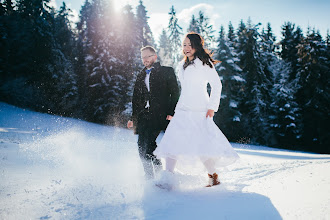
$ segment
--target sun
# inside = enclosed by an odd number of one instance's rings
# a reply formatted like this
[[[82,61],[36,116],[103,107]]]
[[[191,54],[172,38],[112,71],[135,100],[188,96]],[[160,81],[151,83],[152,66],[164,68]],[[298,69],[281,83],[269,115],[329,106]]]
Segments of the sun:
[[[113,4],[113,7],[116,12],[119,12],[127,3],[127,1],[123,0],[114,0],[112,4]]]
[[[112,3],[113,7],[116,12],[120,12],[118,11],[122,10],[123,7],[128,4],[132,6],[134,8],[136,7],[139,2],[138,0],[113,0]]]

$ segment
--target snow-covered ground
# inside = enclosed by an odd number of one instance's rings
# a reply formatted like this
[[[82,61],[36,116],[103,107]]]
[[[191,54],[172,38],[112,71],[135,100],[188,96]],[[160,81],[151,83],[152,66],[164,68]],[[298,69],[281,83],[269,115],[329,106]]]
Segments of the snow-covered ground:
[[[171,191],[162,190],[154,186],[153,181],[144,181],[143,170],[138,154],[136,142],[137,137],[129,130],[115,127],[103,126],[82,121],[28,111],[11,106],[0,102],[0,219],[309,219],[330,219],[330,155],[321,155],[309,153],[297,152],[243,144],[232,144],[242,159],[219,173],[222,185],[209,188],[204,187],[207,180],[204,172],[189,174],[178,173],[176,177],[177,187]]]

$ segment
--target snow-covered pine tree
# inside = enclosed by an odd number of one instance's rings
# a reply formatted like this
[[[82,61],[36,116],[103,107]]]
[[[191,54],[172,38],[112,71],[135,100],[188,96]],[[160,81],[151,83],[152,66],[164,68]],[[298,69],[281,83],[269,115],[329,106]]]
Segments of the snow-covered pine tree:
[[[235,47],[235,46],[237,43],[237,36],[236,36],[234,28],[231,21],[230,21],[228,25],[228,31],[227,38],[231,45],[231,46]]]
[[[0,16],[1,16],[5,15],[6,7],[5,9],[5,4],[1,2],[0,3]]]
[[[307,34],[300,45],[297,46],[299,59],[298,59],[300,67],[297,74],[299,82],[299,87],[297,93],[297,101],[301,109],[303,129],[303,134],[302,139],[304,144],[308,150],[316,151],[324,153],[330,153],[329,132],[329,126],[330,122],[329,119],[330,105],[329,107],[330,99],[329,95],[330,93],[330,87],[329,83],[330,73],[329,61],[327,57],[327,47],[325,42],[319,32],[308,28]]]
[[[199,32],[203,38],[205,42],[205,46],[210,50],[215,46],[215,39],[214,34],[213,25],[210,25],[208,17],[204,15],[204,12],[200,11],[199,10],[199,15],[197,21]]]
[[[172,45],[172,49],[171,53],[172,53],[173,66],[177,66],[177,64],[182,58],[182,54],[181,49],[182,41],[181,36],[183,35],[182,31],[182,27],[180,27],[178,23],[178,19],[176,15],[176,10],[175,12],[174,6],[172,6],[169,13],[170,16],[169,21],[168,27],[169,35],[169,39]]]
[[[85,56],[85,69],[87,77],[87,86],[88,90],[87,94],[88,104],[88,119],[95,122],[104,123],[106,122],[109,115],[113,109],[117,107],[117,97],[119,88],[116,81],[120,81],[121,76],[117,77],[115,67],[117,64],[117,59],[115,55],[115,36],[116,34],[111,22],[113,14],[110,1],[105,2],[104,0],[94,0],[91,5],[90,13],[90,17],[86,27],[85,27],[90,35],[90,41]]]
[[[62,6],[55,17],[55,21],[53,30],[56,43],[56,49],[55,47],[52,54],[53,58],[53,62],[55,62],[54,71],[58,77],[56,81],[56,87],[57,91],[55,95],[54,99],[57,104],[57,108],[55,112],[59,114],[70,116],[77,116],[77,111],[79,96],[77,84],[77,76],[74,70],[75,44],[74,36],[71,28],[69,18],[71,10],[67,8],[66,4],[63,2]]]
[[[267,107],[270,103],[270,95],[268,90],[270,82],[264,72],[264,66],[262,63],[260,47],[260,43],[258,41],[259,36],[258,29],[258,25],[253,25],[249,19],[247,28],[239,31],[239,42],[240,52],[239,56],[240,60],[240,66],[243,72],[246,82],[244,90],[244,96],[240,108],[242,115],[244,126],[251,140],[257,142],[255,143],[263,144],[267,143],[269,136],[269,127]],[[246,39],[246,43],[242,42]]]
[[[36,110],[46,112],[53,112],[57,109],[57,105],[54,94],[57,92],[57,80],[58,76],[55,70],[58,63],[53,59],[53,53],[57,48],[53,31],[54,17],[53,9],[48,6],[49,0],[39,0],[37,1],[21,0],[17,2],[17,9],[20,22],[18,26],[20,27],[19,32],[15,37],[19,43],[10,48],[18,52],[16,59],[20,62],[19,67],[18,74],[27,80],[28,87],[32,88],[30,93],[26,94],[25,100],[29,100],[29,106]]]
[[[276,44],[275,46],[276,38],[272,31],[271,24],[269,23],[267,23],[267,29],[265,30],[263,29],[261,34],[260,36],[263,43],[262,43],[261,47],[262,51],[269,53],[273,53],[275,52]]]
[[[299,124],[299,107],[296,101],[296,93],[297,85],[297,80],[289,80],[291,68],[290,64],[285,61],[281,59],[273,59],[275,60],[269,64],[268,68],[274,76],[274,84],[271,90],[270,89],[272,101],[270,105],[269,116],[269,120],[270,126],[274,134],[275,139],[273,143],[269,145],[284,147],[292,149],[296,149],[299,144],[299,140],[301,136],[300,132],[298,128]]]
[[[117,44],[116,50],[118,59],[116,68],[122,77],[117,77],[121,81],[117,81],[119,89],[117,99],[118,104],[118,108],[117,113],[119,117],[116,117],[114,123],[123,123],[118,121],[121,119],[127,121],[132,111],[131,100],[133,93],[133,88],[135,77],[142,67],[141,65],[140,48],[140,42],[137,36],[138,36],[137,19],[132,11],[132,8],[129,4],[123,7],[120,13],[118,21],[116,22],[118,30],[118,34],[116,38]]]
[[[88,106],[87,92],[88,93],[87,81],[88,73],[86,70],[86,57],[89,51],[91,51],[92,42],[92,32],[90,28],[91,24],[91,13],[92,7],[91,3],[87,0],[85,1],[81,8],[79,16],[79,20],[77,23],[77,35],[76,50],[77,52],[75,58],[75,71],[77,75],[77,80],[78,92],[80,96],[79,103],[80,101],[80,106]],[[87,119],[88,117],[87,109],[83,109],[81,113],[81,117]]]
[[[62,5],[59,10],[55,16],[55,24],[54,22],[55,36],[56,42],[65,56],[72,61],[74,61],[75,55],[75,41],[74,36],[75,38],[71,25],[69,18],[73,16],[72,11],[63,1]]]
[[[172,50],[172,45],[169,39],[165,30],[166,29],[163,29],[159,41],[159,48],[158,55],[159,59],[162,64],[162,65],[169,66],[173,66],[173,61],[171,52]]]
[[[246,31],[247,33],[246,26],[243,20],[241,20],[237,31],[237,37],[236,44],[234,44],[236,52],[237,52],[239,58],[243,55],[244,51],[243,51],[247,42],[248,41]]]
[[[142,0],[140,0],[139,3],[139,5],[137,7],[137,13],[136,15],[137,19],[138,37],[140,41],[140,45],[139,46],[140,48],[144,46],[150,45],[151,46],[155,46],[155,45],[152,33],[149,25],[148,22],[149,17],[147,15],[147,11],[144,5],[143,4]]]
[[[88,110],[87,115],[89,120],[96,122],[113,124],[121,123],[118,116],[124,112],[129,111],[129,100],[130,102],[132,80],[140,66],[139,50],[141,43],[139,36],[140,27],[137,25],[138,21],[132,12],[131,6],[125,6],[117,17],[116,16],[110,1],[98,0],[94,0],[89,7],[86,7],[86,12],[89,12],[84,19],[81,25],[80,36],[80,40],[84,54],[84,65],[83,74],[87,76],[86,84],[88,89],[86,94],[88,101]]]
[[[195,19],[195,15],[192,15],[192,18],[190,22],[189,26],[187,30],[188,33],[193,32],[200,34],[200,30],[198,25],[198,21]]]
[[[4,6],[2,8],[4,9],[5,13],[5,14],[10,15],[14,12],[14,5],[13,0],[4,0],[4,2],[0,4]]]
[[[241,126],[241,114],[238,108],[242,100],[241,101],[243,86],[245,82],[241,75],[242,69],[237,65],[238,61],[237,55],[234,49],[233,44],[225,34],[224,28],[222,25],[219,33],[218,46],[215,56],[215,59],[221,61],[221,63],[216,64],[216,69],[221,79],[223,87],[219,111],[215,116],[215,121],[224,133],[229,140],[235,141],[239,139],[243,134],[243,130]],[[230,35],[234,40],[234,36],[230,32]]]
[[[278,59],[275,53],[274,54],[275,48],[275,43],[276,39],[273,33],[272,34],[272,29],[270,23],[267,24],[267,28],[266,32],[263,28],[261,35],[260,33],[260,46],[261,46],[260,50],[262,53],[260,54],[263,61],[264,68],[264,72],[267,78],[271,83],[268,89],[271,89],[273,84],[274,84],[274,74],[276,74],[272,72],[273,70],[269,67],[274,63],[276,63]]]
[[[299,67],[298,64],[297,46],[300,44],[303,37],[302,32],[299,26],[296,29],[294,24],[290,22],[286,22],[282,27],[282,32],[283,38],[280,42],[281,48],[281,50],[280,54],[281,58],[290,63],[291,67],[290,75],[289,79],[293,81],[296,77],[297,71]]]
[[[274,146],[292,147],[296,144],[299,133],[297,128],[298,110],[298,106],[295,100],[295,93],[296,91],[295,86],[297,82],[293,80],[289,81],[289,77],[291,69],[291,65],[287,62],[281,59],[279,59],[275,52],[276,47],[275,42],[276,38],[272,32],[271,24],[268,22],[266,32],[264,28],[260,36],[261,52],[261,57],[264,68],[264,72],[270,83],[268,89],[270,96],[270,104],[266,106],[268,114],[268,119],[271,127],[267,145]]]

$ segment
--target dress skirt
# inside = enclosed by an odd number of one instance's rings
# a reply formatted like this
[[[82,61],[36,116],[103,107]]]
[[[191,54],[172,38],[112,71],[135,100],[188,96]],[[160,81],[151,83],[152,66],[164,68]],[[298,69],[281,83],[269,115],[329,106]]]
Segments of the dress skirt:
[[[212,118],[206,118],[206,112],[199,112],[176,110],[176,111],[167,128],[164,135],[153,154],[160,158],[167,158],[167,157],[178,160],[195,161],[199,161],[203,162],[212,159],[215,161],[216,168],[220,167],[224,167],[233,163],[240,158],[224,135],[214,122]]]

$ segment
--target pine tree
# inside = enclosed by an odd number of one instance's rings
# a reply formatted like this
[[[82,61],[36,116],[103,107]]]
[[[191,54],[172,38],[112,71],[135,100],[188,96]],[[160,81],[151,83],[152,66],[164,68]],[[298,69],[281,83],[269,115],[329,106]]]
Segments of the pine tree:
[[[234,28],[231,22],[229,22],[228,28],[228,32],[227,36],[228,40],[231,44],[233,46],[235,46],[237,42],[237,37],[235,33]]]
[[[73,33],[71,29],[69,18],[71,10],[67,7],[64,2],[55,18],[54,29],[54,35],[56,43],[56,49],[53,50],[52,56],[55,63],[54,68],[54,73],[57,77],[56,83],[56,87],[57,91],[55,95],[54,99],[57,104],[57,109],[54,111],[59,114],[63,114],[69,116],[76,115],[79,97],[78,93],[77,80],[77,76],[74,70],[75,44]]]
[[[17,57],[20,57],[19,62],[20,62],[19,69],[14,70],[19,76],[25,78],[27,81],[27,87],[31,87],[33,92],[26,95],[26,99],[33,108],[39,111],[49,112],[53,112],[57,110],[57,105],[54,94],[56,94],[57,73],[55,71],[57,62],[53,58],[52,53],[57,49],[53,31],[53,25],[55,21],[53,9],[48,6],[49,0],[37,0],[35,1],[21,0],[17,2],[17,9],[20,22],[18,26],[20,29],[20,33],[15,36],[17,39],[18,44],[14,45],[11,49],[12,50],[18,51]],[[20,47],[19,50],[15,48]]]
[[[140,30],[137,24],[139,21],[133,14],[131,6],[125,6],[119,16],[115,16],[111,2],[102,0],[95,0],[89,5],[84,6],[85,17],[81,18],[79,33],[80,48],[84,53],[83,59],[84,67],[81,73],[86,76],[86,83],[87,91],[86,91],[88,111],[87,112],[87,119],[96,122],[114,124],[120,123],[122,116],[130,111],[129,106],[131,91],[132,80],[140,66],[138,56],[141,42],[138,34]]]
[[[297,84],[296,80],[289,81],[289,77],[291,69],[291,65],[287,61],[281,60],[278,58],[275,52],[275,38],[270,24],[268,22],[266,32],[264,29],[260,35],[261,39],[260,42],[261,50],[260,57],[262,60],[265,75],[269,81],[268,89],[270,96],[270,103],[266,107],[268,114],[268,118],[271,128],[268,140],[268,144],[273,146],[280,145],[288,147],[292,147],[296,144],[299,133],[297,127],[298,113],[298,106],[295,100],[295,96],[296,88],[293,86]]]
[[[7,92],[3,91],[3,87],[11,74],[10,75],[9,62],[9,54],[10,52],[9,47],[9,43],[10,39],[8,37],[10,31],[8,27],[13,25],[11,18],[11,16],[7,13],[6,12],[6,3],[4,2],[5,3],[0,2],[0,100],[2,101],[6,101],[5,95],[6,93]]]
[[[176,15],[176,10],[175,12],[174,6],[172,6],[169,13],[170,16],[168,28],[169,34],[169,39],[172,44],[172,47],[173,51],[171,51],[172,55],[173,63],[175,67],[176,65],[181,58],[181,51],[180,49],[182,44],[181,39],[182,34],[183,36],[182,29],[178,23],[178,19]]]
[[[296,88],[297,80],[289,80],[289,74],[291,70],[291,65],[283,60],[279,59],[275,59],[268,67],[274,75],[274,84],[270,91],[271,92],[272,102],[270,105],[269,116],[270,126],[274,134],[275,139],[272,145],[294,149],[299,145],[299,139],[301,136],[298,126],[299,126],[299,117],[300,119],[299,111],[299,107],[296,101]]]
[[[199,11],[199,16],[197,21],[198,25],[199,33],[203,38],[205,42],[205,46],[209,49],[211,49],[214,45],[215,38],[213,34],[215,31],[213,30],[213,26],[209,24],[209,19],[207,16],[206,17],[202,11]]]
[[[242,19],[239,25],[239,27],[237,31],[237,43],[233,46],[235,46],[235,49],[239,57],[239,58],[243,56],[244,55],[244,51],[243,51],[247,42],[248,41],[246,32],[247,32],[246,26]]]
[[[162,65],[169,66],[173,66],[172,54],[171,53],[172,49],[172,45],[166,33],[165,29],[163,29],[160,37],[159,44],[159,49],[158,56],[162,64]]]
[[[0,2],[0,16],[1,16],[5,15],[5,11],[6,11],[4,3]]]
[[[8,15],[11,15],[14,11],[14,4],[12,0],[5,0],[3,4],[5,9],[5,13]]]
[[[243,134],[241,123],[241,113],[238,108],[241,102],[242,93],[243,85],[245,82],[241,75],[242,70],[237,64],[239,60],[238,59],[233,47],[233,43],[229,39],[225,37],[225,32],[223,26],[221,26],[219,34],[218,47],[215,58],[222,62],[216,65],[216,69],[221,79],[223,87],[222,92],[221,103],[219,111],[215,116],[215,120],[221,129],[230,140],[238,140]]]
[[[148,22],[149,17],[147,16],[147,12],[144,5],[143,4],[142,0],[140,0],[137,9],[137,27],[139,32],[138,33],[138,37],[140,41],[140,45],[139,46],[140,48],[144,46],[150,45],[151,46],[155,46],[153,36],[150,28]]]
[[[271,68],[269,67],[271,66],[279,60],[274,52],[275,50],[275,43],[276,39],[273,33],[272,34],[272,29],[270,23],[267,24],[267,28],[266,32],[263,28],[261,35],[260,33],[260,46],[261,46],[260,50],[262,53],[260,54],[262,59],[262,62],[264,66],[264,70],[263,70],[267,78],[271,83],[268,89],[271,89],[274,82],[274,74],[275,74]]]
[[[91,51],[92,41],[92,32],[90,28],[91,24],[91,13],[92,7],[91,3],[87,0],[85,2],[82,6],[80,11],[79,20],[77,24],[77,34],[76,51],[77,51],[75,59],[75,71],[77,75],[78,92],[81,97],[79,101],[81,106],[88,106],[88,90],[87,83],[88,73],[86,69],[86,63],[88,59],[86,60],[88,52]],[[82,118],[87,119],[88,117],[88,111],[85,109],[82,113],[81,111]]]
[[[140,42],[138,38],[136,38],[138,31],[137,25],[137,20],[134,14],[130,5],[127,5],[123,7],[120,15],[120,19],[117,23],[119,27],[119,31],[116,42],[118,42],[115,50],[120,52],[116,54],[119,58],[117,62],[121,64],[116,67],[118,71],[122,77],[117,77],[121,81],[117,81],[118,85],[118,95],[117,99],[118,107],[117,114],[121,114],[116,119],[118,123],[119,118],[123,118],[123,120],[127,120],[127,118],[124,118],[122,114],[127,117],[130,116],[132,111],[131,100],[133,94],[133,90],[134,80],[140,69],[142,68],[140,59]]]
[[[192,20],[191,18],[190,24],[187,30],[188,34],[190,32],[200,33],[200,30],[198,25],[198,21],[196,20],[194,15],[192,15]]]
[[[328,114],[330,110],[329,108],[330,98],[329,83],[330,71],[329,62],[327,58],[326,44],[319,33],[313,30],[308,29],[306,37],[298,47],[299,65],[300,67],[297,74],[299,82],[299,87],[297,93],[297,102],[301,107],[301,111],[303,130],[303,134],[302,138],[303,142],[309,150],[321,152],[330,152],[330,145],[328,136],[329,126],[329,119]]]
[[[292,80],[296,78],[297,71],[299,67],[298,61],[298,57],[297,52],[298,52],[297,47],[301,42],[302,37],[303,37],[301,29],[298,26],[295,30],[295,25],[290,22],[286,22],[282,27],[282,32],[283,38],[280,42],[281,46],[281,51],[280,55],[282,59],[283,59],[291,64],[291,68],[290,75],[289,79]]]
[[[273,33],[272,31],[271,24],[269,23],[267,23],[267,29],[266,31],[263,29],[261,36],[263,42],[264,42],[262,46],[262,50],[269,53],[273,53],[275,50],[275,46],[276,38]]]
[[[115,44],[109,42],[114,38],[110,35],[113,31],[110,25],[105,18],[105,12],[110,15],[111,11],[106,10],[108,6],[106,4],[104,0],[94,0],[91,5],[89,19],[86,28],[90,35],[90,43],[88,46],[88,50],[85,55],[85,63],[84,70],[87,77],[87,84],[88,92],[87,90],[88,109],[87,111],[88,119],[95,122],[104,123],[111,108],[114,107],[115,98],[112,90],[114,89],[111,85],[113,79],[112,75],[115,59],[113,57],[114,50],[110,47]]]
[[[59,46],[61,50],[67,58],[72,59],[71,61],[73,61],[75,56],[74,51],[75,53],[75,46],[74,33],[73,33],[69,19],[69,17],[73,16],[72,14],[72,10],[63,2],[62,7],[61,5],[60,9],[55,17],[56,17],[54,27],[56,30],[54,34],[55,36],[56,41]]]
[[[258,30],[258,25],[253,25],[249,19],[247,28],[242,30],[239,37],[240,49],[240,66],[242,69],[246,83],[244,90],[244,94],[243,101],[241,105],[241,108],[243,116],[245,128],[249,131],[248,135],[252,138],[251,140],[261,144],[266,144],[270,135],[268,127],[269,127],[267,108],[270,102],[270,95],[268,90],[270,82],[264,72],[264,66],[262,63],[260,47],[258,40],[259,35]],[[245,44],[241,44],[243,39],[247,40]]]

